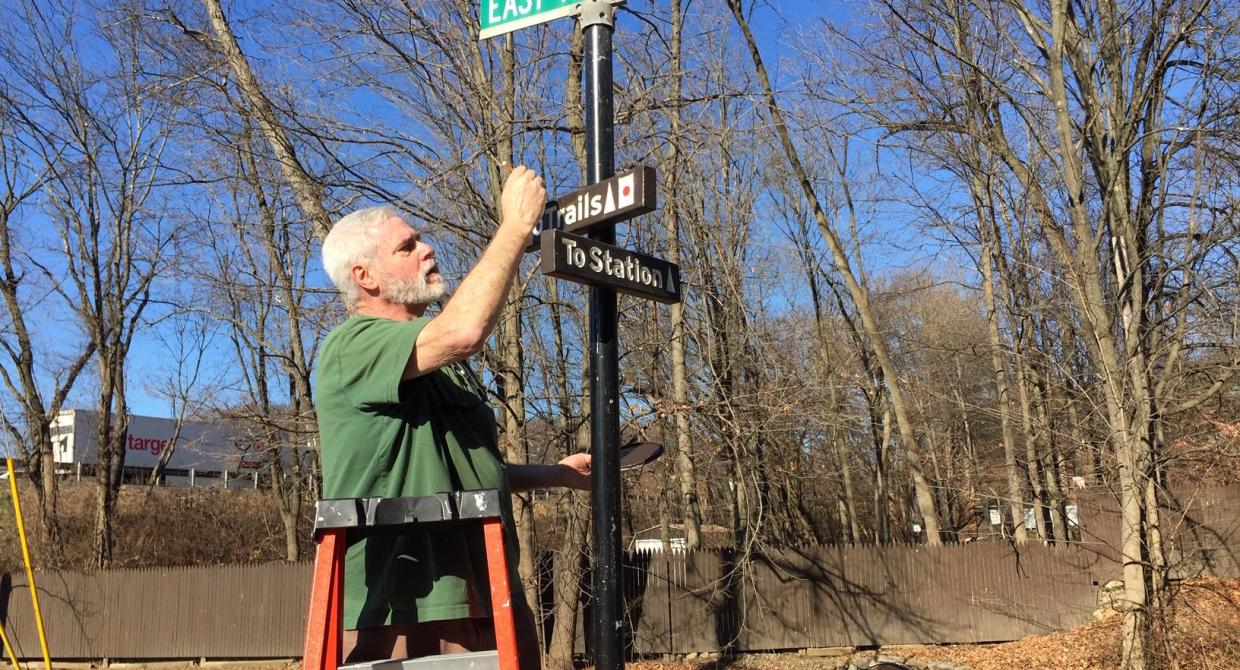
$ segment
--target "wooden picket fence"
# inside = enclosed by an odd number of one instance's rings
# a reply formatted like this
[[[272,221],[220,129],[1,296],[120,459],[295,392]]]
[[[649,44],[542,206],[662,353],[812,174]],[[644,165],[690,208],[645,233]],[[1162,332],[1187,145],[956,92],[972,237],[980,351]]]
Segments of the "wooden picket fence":
[[[732,550],[626,553],[624,575],[628,647],[635,655],[725,651],[741,652],[843,646],[1007,641],[1088,622],[1096,606],[1098,586],[1119,577],[1117,509],[1111,496],[1081,496],[1081,541],[1061,546],[985,541],[931,547],[923,545],[845,545],[801,547],[746,554]],[[291,658],[300,655],[310,577],[309,563],[119,570],[89,574],[40,572],[37,582],[52,655],[58,659],[103,659]],[[1174,578],[1203,574],[1240,578],[1240,489],[1232,487],[1173,496],[1161,516]],[[40,656],[25,574],[0,574],[0,622],[24,659]],[[576,649],[588,655],[589,631],[580,625]]]
[[[750,651],[842,646],[1005,641],[1088,622],[1096,604],[1092,554],[1078,547],[1015,546],[1001,543],[974,543],[964,545],[822,546],[744,557],[733,551],[713,551],[679,555],[656,553],[630,555],[626,599],[632,649],[641,654],[671,654],[719,650]]]
[[[634,552],[625,555],[625,590],[630,648],[637,654],[670,654],[727,649],[745,651],[831,646],[1008,640],[1088,621],[1095,598],[1089,553],[1074,547],[1014,547],[996,542],[942,546],[858,546],[816,547],[741,558],[736,552],[719,550],[688,553]],[[310,574],[309,563],[106,571],[92,575],[57,572],[39,573],[36,578],[52,655],[61,659],[288,658],[300,655]],[[24,658],[40,656],[24,574],[0,575],[0,621]],[[578,643],[580,651],[590,636],[584,629]]]

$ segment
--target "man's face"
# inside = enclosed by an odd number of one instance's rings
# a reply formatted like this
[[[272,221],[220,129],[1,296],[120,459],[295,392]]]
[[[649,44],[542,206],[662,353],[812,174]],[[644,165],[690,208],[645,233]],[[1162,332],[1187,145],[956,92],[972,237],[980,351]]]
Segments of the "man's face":
[[[380,283],[380,297],[392,303],[404,305],[426,305],[446,295],[447,287],[438,270],[433,248],[419,236],[415,230],[401,219],[393,216],[384,221],[377,230],[377,246],[374,272]]]

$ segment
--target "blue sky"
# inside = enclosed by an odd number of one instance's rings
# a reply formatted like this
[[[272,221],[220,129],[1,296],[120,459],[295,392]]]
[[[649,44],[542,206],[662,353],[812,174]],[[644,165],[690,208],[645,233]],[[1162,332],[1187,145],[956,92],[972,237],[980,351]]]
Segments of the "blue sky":
[[[858,2],[770,2],[776,12],[764,7],[754,17],[754,30],[760,42],[767,65],[778,87],[795,83],[796,68],[785,61],[796,55],[789,43],[797,44],[804,32],[814,32],[820,18],[846,22],[863,13]],[[142,415],[168,416],[172,410],[168,401],[153,388],[174,372],[172,361],[178,359],[175,340],[166,329],[149,329],[139,335],[134,343],[129,382],[131,412]],[[879,243],[867,250],[866,260],[872,269],[923,263],[930,253],[900,222],[910,215],[904,206],[892,202],[880,218],[891,223],[877,232]],[[247,30],[260,27],[262,23],[249,23],[244,18],[252,13],[266,10],[266,5],[245,1],[232,4],[233,23],[249,56],[259,61],[266,70],[298,67],[290,60],[298,54],[305,55],[305,46],[280,44],[283,35],[267,26],[264,34],[248,34]],[[232,356],[222,355],[205,361],[202,375],[207,379],[227,377]],[[93,387],[90,378],[83,378],[68,406],[89,407],[94,404]],[[620,31],[641,30],[641,21],[626,12],[619,12]],[[40,317],[72,327],[72,318],[62,313],[50,313]],[[696,15],[695,9],[706,0],[694,0],[687,8],[690,23]],[[702,30],[733,30],[733,25],[704,25]],[[636,12],[642,12],[650,3],[635,1],[629,5]],[[792,308],[800,298],[789,294],[784,307]],[[316,268],[316,280],[326,287],[327,281]],[[560,18],[559,23],[568,25],[570,20]],[[617,71],[617,78],[622,79],[625,73]],[[858,155],[864,158],[866,151],[859,150]],[[643,250],[656,255],[658,250]]]

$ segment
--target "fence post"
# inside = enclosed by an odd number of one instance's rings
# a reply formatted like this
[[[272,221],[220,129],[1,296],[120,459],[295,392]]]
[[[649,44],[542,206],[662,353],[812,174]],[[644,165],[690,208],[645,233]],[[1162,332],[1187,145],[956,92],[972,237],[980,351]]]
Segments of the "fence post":
[[[676,650],[674,632],[675,628],[672,616],[673,610],[671,598],[672,598],[672,590],[671,586],[672,578],[672,574],[670,558],[671,546],[664,546],[664,564],[665,562],[664,584],[667,606],[667,626],[668,630],[667,634],[669,654],[674,654]]]

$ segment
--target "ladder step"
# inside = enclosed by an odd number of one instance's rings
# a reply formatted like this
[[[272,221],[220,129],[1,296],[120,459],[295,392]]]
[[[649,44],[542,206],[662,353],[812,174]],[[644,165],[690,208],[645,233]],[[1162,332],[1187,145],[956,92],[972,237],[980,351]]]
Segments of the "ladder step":
[[[410,659],[394,659],[354,663],[339,666],[339,670],[496,670],[499,666],[498,650],[491,650],[456,654],[436,655]]]
[[[454,521],[476,521],[502,517],[500,491],[492,489],[485,489],[434,494],[426,496],[387,498],[376,497],[320,500],[316,505],[314,530],[317,537],[322,531],[338,528],[348,528],[353,539],[375,534],[375,531],[401,529],[409,532],[415,525]]]

